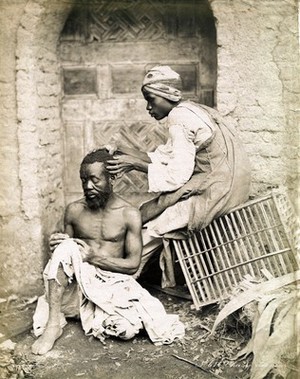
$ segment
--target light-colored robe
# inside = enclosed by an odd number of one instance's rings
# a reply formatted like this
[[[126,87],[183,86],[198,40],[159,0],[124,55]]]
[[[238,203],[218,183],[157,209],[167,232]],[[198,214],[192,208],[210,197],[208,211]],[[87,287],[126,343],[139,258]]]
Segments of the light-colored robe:
[[[203,130],[202,125],[200,129],[198,147],[196,151],[193,174],[189,180],[176,191],[160,193],[152,199],[142,204],[140,208],[144,221],[152,221],[147,226],[151,235],[161,236],[185,227],[189,230],[199,230],[205,227],[215,218],[226,213],[236,206],[248,200],[250,190],[251,174],[250,163],[235,129],[227,124],[217,111],[212,108],[190,102],[182,102],[176,108],[181,108],[181,120],[184,120],[185,113],[187,122],[191,119],[191,112],[198,119],[200,126],[204,123],[211,132],[211,136],[201,141]],[[197,194],[184,201],[181,197],[189,190],[196,190]],[[210,133],[203,133],[206,138]],[[186,164],[182,160],[183,167]],[[196,131],[195,138],[198,136]]]
[[[188,103],[183,103],[172,109],[167,118],[167,127],[169,132],[169,136],[166,144],[158,146],[154,152],[149,152],[148,155],[152,162],[148,166],[148,180],[149,192],[173,191],[179,188],[189,180],[193,173],[195,165],[195,159],[197,151],[201,150],[213,137],[215,132],[214,127],[210,122],[210,120],[206,114],[202,112],[200,119],[199,112],[187,111]]]

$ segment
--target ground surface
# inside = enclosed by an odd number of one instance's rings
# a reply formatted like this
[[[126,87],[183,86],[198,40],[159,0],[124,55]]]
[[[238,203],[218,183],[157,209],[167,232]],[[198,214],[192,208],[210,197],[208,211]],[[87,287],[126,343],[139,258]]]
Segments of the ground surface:
[[[213,337],[208,331],[212,326],[218,311],[217,306],[210,306],[198,311],[191,309],[192,302],[165,294],[150,288],[151,293],[162,301],[168,313],[176,313],[185,324],[186,328],[186,335],[183,341],[177,342],[167,346],[154,346],[149,340],[146,334],[140,334],[130,341],[124,341],[108,339],[105,345],[93,338],[86,337],[81,328],[79,321],[71,320],[65,328],[62,336],[56,343],[52,351],[43,356],[36,356],[32,354],[30,349],[34,339],[31,333],[30,323],[35,304],[12,302],[1,309],[1,331],[10,336],[10,340],[17,344],[7,350],[0,349],[0,378],[65,379],[157,379],[169,378],[184,379],[197,378],[209,379],[217,377],[232,379],[239,378],[247,378],[249,371],[249,361],[237,361],[232,359],[239,349],[246,343],[247,333],[233,319],[231,327],[221,327]],[[186,359],[201,367],[196,366],[179,359],[178,357]],[[28,330],[19,334],[26,325]],[[7,337],[2,336],[2,341]]]

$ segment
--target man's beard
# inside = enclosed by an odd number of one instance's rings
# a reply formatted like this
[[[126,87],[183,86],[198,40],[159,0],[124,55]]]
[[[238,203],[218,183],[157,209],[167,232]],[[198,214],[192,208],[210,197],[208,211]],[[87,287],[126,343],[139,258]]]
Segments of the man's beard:
[[[110,190],[106,190],[106,191],[99,192],[96,196],[91,198],[85,195],[85,198],[88,206],[91,210],[104,209],[107,203],[109,198],[110,198],[111,192]]]

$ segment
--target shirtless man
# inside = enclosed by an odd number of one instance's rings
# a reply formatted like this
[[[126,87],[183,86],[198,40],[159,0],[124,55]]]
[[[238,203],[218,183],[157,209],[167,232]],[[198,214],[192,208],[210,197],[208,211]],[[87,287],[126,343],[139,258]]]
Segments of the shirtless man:
[[[104,270],[130,275],[135,273],[140,263],[142,247],[141,230],[141,217],[139,211],[113,192],[110,176],[106,169],[106,161],[112,157],[105,149],[100,149],[87,155],[82,162],[80,169],[80,176],[85,197],[68,205],[65,212],[65,227],[64,233],[55,233],[49,238],[50,250],[55,253],[56,248],[65,240],[73,239],[79,246],[83,262],[87,262]],[[60,314],[63,295],[68,284],[68,277],[60,263],[55,278],[48,277],[48,288],[49,318],[43,333],[33,345],[31,350],[35,354],[44,354],[51,349],[62,333],[62,328],[60,324]]]

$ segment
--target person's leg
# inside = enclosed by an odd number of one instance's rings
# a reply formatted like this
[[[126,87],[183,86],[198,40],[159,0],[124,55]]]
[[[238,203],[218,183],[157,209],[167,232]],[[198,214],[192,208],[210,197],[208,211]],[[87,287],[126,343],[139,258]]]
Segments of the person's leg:
[[[42,335],[38,339],[32,346],[32,352],[35,354],[44,354],[51,350],[56,340],[61,336],[62,332],[62,328],[60,324],[60,319],[61,305],[64,292],[68,284],[68,278],[60,265],[57,272],[57,279],[50,279],[48,284],[49,284],[48,300],[49,302],[49,316],[47,324],[45,329]]]
[[[143,248],[140,266],[137,272],[132,276],[136,279],[140,276],[150,258],[156,254],[160,254],[160,266],[162,270],[162,287],[173,287],[176,285],[175,281],[173,265],[170,252],[166,245],[163,244],[164,236],[168,234],[187,227],[192,205],[192,198],[179,202],[168,208],[158,216],[144,225],[142,233],[143,241]]]
[[[135,274],[133,274],[133,278],[135,279],[139,278],[144,268],[147,263],[155,254],[159,254],[161,250],[163,245],[162,238],[159,238],[153,237],[149,234],[147,229],[143,228],[142,232],[143,246],[141,261],[139,268]]]
[[[163,212],[158,216],[144,225],[147,229],[149,235],[158,237],[163,238],[164,235],[168,233],[173,232],[179,229],[186,228],[188,224],[193,205],[193,199],[191,196],[189,199],[179,202],[169,207]]]

